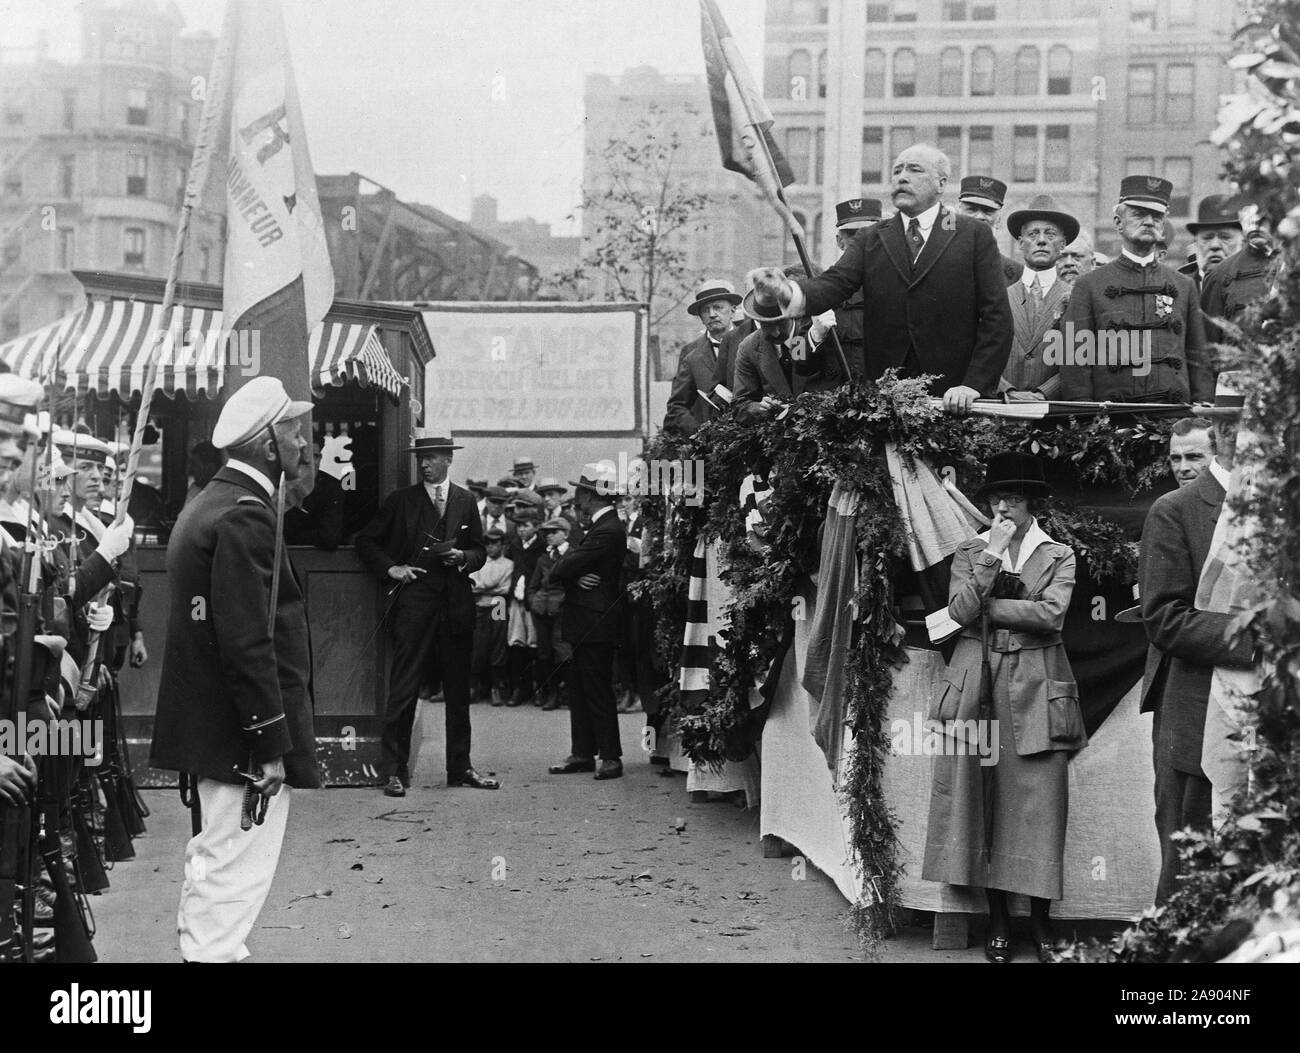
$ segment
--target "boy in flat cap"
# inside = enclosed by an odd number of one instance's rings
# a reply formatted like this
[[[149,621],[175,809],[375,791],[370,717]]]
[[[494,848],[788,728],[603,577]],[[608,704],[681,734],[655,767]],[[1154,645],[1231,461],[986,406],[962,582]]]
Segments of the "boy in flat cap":
[[[484,533],[486,560],[481,568],[470,575],[476,605],[471,672],[478,698],[490,693],[492,706],[502,706],[509,699],[506,682],[507,664],[507,598],[514,571],[513,562],[504,555],[505,536],[502,530],[494,527]]]

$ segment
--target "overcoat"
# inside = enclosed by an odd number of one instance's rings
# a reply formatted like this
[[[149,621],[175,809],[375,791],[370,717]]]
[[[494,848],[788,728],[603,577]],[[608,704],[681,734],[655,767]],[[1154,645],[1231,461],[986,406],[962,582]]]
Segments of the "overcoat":
[[[303,594],[285,548],[283,552],[273,633],[267,624],[277,524],[270,497],[252,479],[228,465],[220,469],[203,491],[183,510],[170,537],[166,555],[169,613],[150,765],[240,785],[251,755],[259,763],[283,756],[288,786],[318,788],[310,676],[310,640]]]
[[[615,511],[611,509],[591,525],[581,543],[564,554],[550,570],[550,580],[564,583],[564,601],[561,613],[561,627],[565,640],[573,647],[586,643],[613,643],[618,637],[620,611],[616,607],[622,592],[622,573],[626,547],[626,531]],[[590,572],[599,576],[599,584],[593,589],[583,589],[577,580]]]
[[[704,423],[715,416],[715,411],[700,395],[706,395],[720,406],[724,406],[712,392],[719,382],[729,389],[733,388],[735,351],[747,331],[733,326],[720,339],[716,357],[707,335],[703,333],[683,347],[666,406],[663,429],[689,437]]]

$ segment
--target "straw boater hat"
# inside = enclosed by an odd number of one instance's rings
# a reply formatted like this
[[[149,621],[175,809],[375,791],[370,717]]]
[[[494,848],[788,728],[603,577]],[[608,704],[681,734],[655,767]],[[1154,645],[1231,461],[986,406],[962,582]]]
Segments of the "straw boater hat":
[[[583,468],[579,480],[569,482],[576,490],[585,489],[604,497],[614,498],[618,493],[619,488],[616,470],[607,464],[588,462]]]
[[[541,495],[543,495],[550,491],[554,491],[563,494],[568,493],[568,488],[562,484],[554,477],[545,477],[535,485],[535,492]]]
[[[275,424],[302,416],[311,411],[311,402],[291,400],[279,379],[262,375],[247,382],[225,402],[213,432],[211,443],[218,449],[237,447],[255,437],[263,430]]]
[[[716,300],[724,299],[734,307],[741,302],[741,296],[736,293],[732,283],[723,279],[705,279],[696,289],[693,302],[687,306],[687,313],[698,316],[705,305]]]
[[[427,436],[417,436],[413,445],[407,448],[407,452],[411,452],[418,455],[422,454],[440,452],[448,452],[465,448],[459,445],[455,445],[451,437],[425,435]]]
[[[1049,195],[1039,195],[1032,200],[1026,209],[1014,211],[1008,218],[1006,226],[1012,237],[1019,238],[1021,230],[1026,223],[1035,220],[1044,220],[1056,224],[1061,230],[1066,244],[1073,242],[1078,235],[1080,228],[1078,220],[1062,210],[1054,198]]]
[[[1212,407],[1193,406],[1192,411],[1193,416],[1215,418],[1219,419],[1237,417],[1241,415],[1244,405],[1244,393],[1239,386],[1239,379],[1242,375],[1241,371],[1228,371],[1219,374],[1216,381],[1215,401]]]
[[[514,458],[511,474],[516,476],[525,471],[536,471],[537,465],[528,457]]]

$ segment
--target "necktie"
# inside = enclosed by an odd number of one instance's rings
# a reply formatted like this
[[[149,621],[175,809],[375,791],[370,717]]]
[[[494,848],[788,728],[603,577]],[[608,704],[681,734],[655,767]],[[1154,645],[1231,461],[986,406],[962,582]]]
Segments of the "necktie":
[[[440,517],[444,514],[445,508],[445,502],[442,485],[436,485],[434,489],[434,503]]]
[[[1040,319],[1044,300],[1044,293],[1039,275],[1035,274],[1033,281],[1030,286],[1031,320],[1033,325],[1037,325]]]
[[[915,265],[916,261],[924,246],[924,240],[921,234],[918,218],[913,217],[910,222],[907,229],[907,235],[911,253],[912,264]]]

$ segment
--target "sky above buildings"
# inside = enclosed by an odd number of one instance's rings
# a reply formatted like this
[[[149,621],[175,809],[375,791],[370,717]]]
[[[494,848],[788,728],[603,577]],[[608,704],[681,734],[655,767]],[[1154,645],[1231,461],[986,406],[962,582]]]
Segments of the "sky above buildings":
[[[530,216],[556,225],[556,233],[577,233],[565,220],[578,201],[582,167],[584,79],[590,73],[617,75],[631,67],[650,64],[666,74],[703,73],[697,1],[689,0],[281,0],[314,164],[321,173],[356,171],[394,190],[401,198],[431,204],[466,220],[473,195],[486,192],[498,196],[502,220]],[[81,50],[77,0],[0,0],[1,45],[7,49],[32,43],[45,30],[52,58],[75,62]],[[765,0],[718,0],[756,79],[761,80]],[[223,0],[175,0],[188,28],[219,33],[225,6]]]

